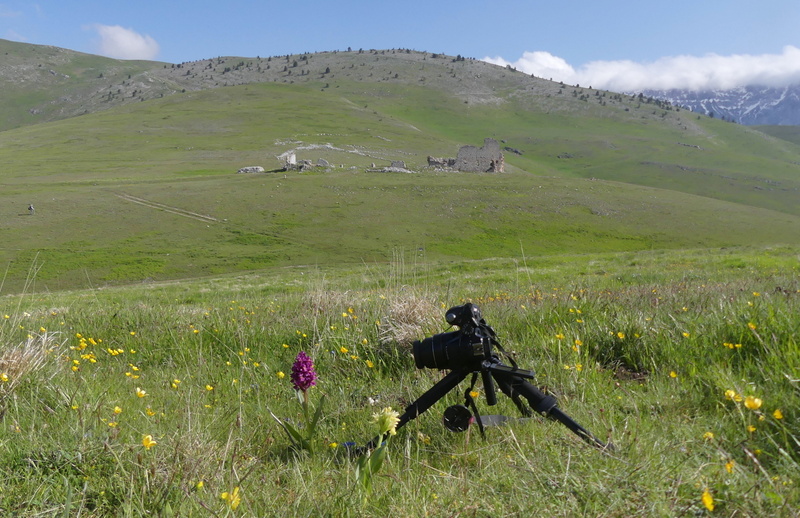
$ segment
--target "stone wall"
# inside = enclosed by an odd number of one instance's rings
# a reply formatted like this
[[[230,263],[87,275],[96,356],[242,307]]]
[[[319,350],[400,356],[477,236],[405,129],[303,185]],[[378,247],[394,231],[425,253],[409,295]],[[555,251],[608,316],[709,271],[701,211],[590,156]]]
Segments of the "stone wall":
[[[504,157],[501,152],[499,143],[495,140],[490,138],[485,138],[483,146],[479,148],[474,146],[463,146],[459,151],[455,161],[455,169],[468,172],[503,172],[504,168]]]

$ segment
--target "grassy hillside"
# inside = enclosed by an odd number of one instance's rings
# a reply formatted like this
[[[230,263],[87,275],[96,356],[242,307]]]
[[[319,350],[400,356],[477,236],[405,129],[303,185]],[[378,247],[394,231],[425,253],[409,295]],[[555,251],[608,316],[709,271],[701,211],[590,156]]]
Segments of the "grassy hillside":
[[[122,105],[77,117],[0,132],[2,263],[8,266],[3,289],[18,290],[33,268],[40,288],[53,289],[211,275],[278,266],[386,261],[398,250],[415,252],[423,261],[667,248],[692,248],[797,243],[800,232],[800,154],[794,145],[750,129],[706,118],[640,99],[559,84],[480,62],[406,51],[355,51],[272,58],[221,58],[176,66],[146,64],[155,84],[174,84],[177,94]],[[426,156],[454,156],[462,144],[480,145],[485,137],[495,137],[506,147],[506,173],[493,175],[432,171],[426,167]],[[315,163],[320,157],[332,165],[302,173],[234,174],[241,166],[260,165],[271,171],[283,165],[279,155],[292,151]],[[403,160],[415,174],[375,172],[393,160]],[[26,215],[28,202],[38,209],[34,216]]]
[[[800,145],[800,128],[796,126],[755,126],[754,128],[774,137],[782,139],[792,143]]]
[[[167,90],[163,85],[152,89],[153,81],[147,81],[147,72],[165,65],[153,62],[115,60],[54,47],[19,43],[0,39],[0,122],[0,131],[8,129],[81,115],[119,104],[142,100],[132,95],[134,81],[130,78],[139,78],[150,84],[153,97],[162,95]],[[110,97],[106,91],[104,99],[101,92],[104,88],[111,92],[113,86],[113,92]]]

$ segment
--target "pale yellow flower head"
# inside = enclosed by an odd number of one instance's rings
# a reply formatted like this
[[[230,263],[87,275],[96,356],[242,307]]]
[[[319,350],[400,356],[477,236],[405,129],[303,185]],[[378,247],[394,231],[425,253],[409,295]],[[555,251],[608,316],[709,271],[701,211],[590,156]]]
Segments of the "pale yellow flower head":
[[[379,432],[382,435],[388,433],[391,435],[396,435],[396,428],[399,422],[399,413],[391,409],[391,407],[386,407],[380,412],[373,414],[373,421],[378,424]]]

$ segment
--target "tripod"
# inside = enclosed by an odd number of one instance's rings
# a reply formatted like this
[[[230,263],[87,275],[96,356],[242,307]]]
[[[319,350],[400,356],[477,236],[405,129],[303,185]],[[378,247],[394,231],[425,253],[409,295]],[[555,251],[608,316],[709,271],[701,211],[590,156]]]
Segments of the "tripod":
[[[479,374],[481,375],[488,405],[492,406],[497,403],[495,384],[512,400],[523,416],[530,417],[533,412],[560,422],[586,442],[603,449],[613,447],[599,440],[560,409],[554,396],[545,394],[526,380],[534,378],[534,373],[517,367],[513,359],[509,358],[512,366],[504,365],[492,350],[493,344],[502,352],[493,330],[483,319],[477,307],[470,303],[450,309],[446,316],[448,323],[462,327],[460,331],[440,334],[414,343],[414,356],[418,367],[453,367],[449,373],[407,407],[400,417],[396,429],[422,414],[472,374],[472,384],[465,394],[465,405],[450,406],[444,415],[445,426],[454,431],[465,431],[472,417],[469,407],[474,413],[482,435],[484,427],[473,398],[470,394]],[[385,438],[380,436],[373,439],[366,447],[373,448]]]

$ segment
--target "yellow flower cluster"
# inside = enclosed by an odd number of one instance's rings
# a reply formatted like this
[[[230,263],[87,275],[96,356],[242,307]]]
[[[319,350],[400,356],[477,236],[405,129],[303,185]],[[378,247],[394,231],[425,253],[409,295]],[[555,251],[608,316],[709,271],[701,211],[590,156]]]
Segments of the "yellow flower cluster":
[[[231,510],[235,511],[240,504],[241,500],[240,494],[240,490],[237,485],[231,492],[224,492],[219,496],[222,500],[226,501]]]

